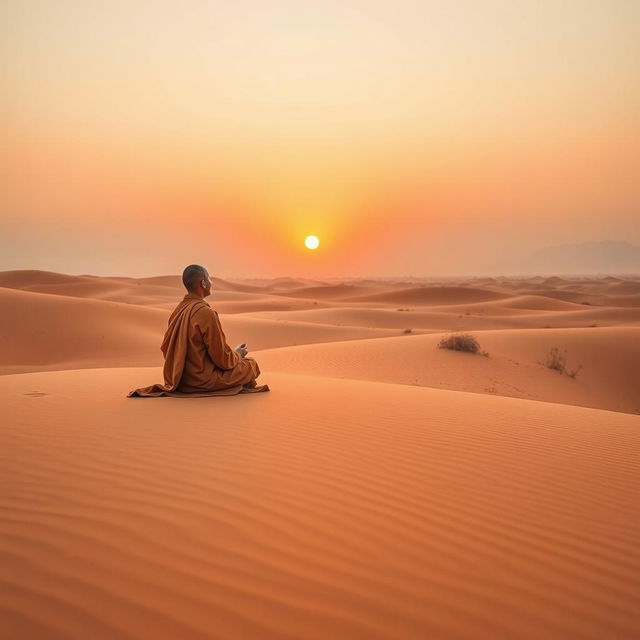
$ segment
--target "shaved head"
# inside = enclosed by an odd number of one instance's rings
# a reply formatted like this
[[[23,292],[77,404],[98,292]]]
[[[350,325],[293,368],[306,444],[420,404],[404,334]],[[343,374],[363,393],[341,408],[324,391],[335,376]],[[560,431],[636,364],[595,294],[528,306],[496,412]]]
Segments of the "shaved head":
[[[186,267],[183,272],[182,279],[184,285],[188,292],[193,292],[201,280],[208,280],[208,273],[205,267],[193,264]]]

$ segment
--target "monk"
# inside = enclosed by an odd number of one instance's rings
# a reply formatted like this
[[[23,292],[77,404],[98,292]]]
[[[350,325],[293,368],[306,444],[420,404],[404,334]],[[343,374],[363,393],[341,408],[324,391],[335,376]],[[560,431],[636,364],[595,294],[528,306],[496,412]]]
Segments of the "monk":
[[[232,395],[243,393],[269,391],[268,385],[257,385],[256,378],[261,374],[258,364],[253,358],[247,357],[248,349],[244,342],[233,350],[228,346],[217,312],[203,299],[211,294],[211,282],[207,269],[200,265],[189,265],[184,269],[182,280],[187,293],[170,316],[161,349],[165,359],[164,368],[164,383],[131,391],[127,397],[190,396]]]

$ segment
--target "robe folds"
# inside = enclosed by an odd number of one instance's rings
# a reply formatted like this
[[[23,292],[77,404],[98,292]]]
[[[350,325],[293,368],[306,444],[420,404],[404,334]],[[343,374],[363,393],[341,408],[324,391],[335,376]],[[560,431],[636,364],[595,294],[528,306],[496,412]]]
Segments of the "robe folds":
[[[257,385],[255,380],[260,374],[258,363],[252,358],[240,356],[229,347],[217,313],[205,300],[194,294],[187,294],[171,314],[161,348],[165,360],[163,369],[164,383],[133,390],[126,397],[155,397],[162,396],[193,397],[227,395],[242,393],[269,391],[268,385]]]

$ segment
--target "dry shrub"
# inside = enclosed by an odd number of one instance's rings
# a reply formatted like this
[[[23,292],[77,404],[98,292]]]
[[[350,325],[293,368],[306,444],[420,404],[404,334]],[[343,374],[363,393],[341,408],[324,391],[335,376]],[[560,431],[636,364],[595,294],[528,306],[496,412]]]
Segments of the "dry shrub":
[[[403,333],[406,334],[410,334],[412,333],[412,329],[411,328],[407,328],[403,330]]]
[[[484,355],[489,355],[485,352],[481,352],[479,344],[475,337],[470,334],[460,333],[456,333],[442,339],[438,344],[438,348],[447,349],[472,353],[481,353]]]
[[[550,349],[545,362],[545,366],[553,370],[557,371],[561,374],[565,374],[574,379],[582,368],[582,364],[574,369],[568,369],[566,362],[566,349],[563,353],[556,346]]]

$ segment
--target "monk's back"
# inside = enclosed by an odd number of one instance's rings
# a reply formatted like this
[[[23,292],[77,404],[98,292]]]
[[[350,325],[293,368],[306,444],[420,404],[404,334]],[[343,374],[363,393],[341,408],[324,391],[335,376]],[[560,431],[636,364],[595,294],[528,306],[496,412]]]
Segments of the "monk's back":
[[[208,305],[200,307],[193,312],[190,318],[189,325],[185,366],[179,389],[184,391],[205,389],[212,390],[211,385],[217,383],[216,367],[208,352],[203,336],[203,330],[207,325],[207,315],[215,313]]]
[[[251,358],[242,358],[229,347],[217,313],[204,301],[200,299],[194,302],[194,307],[190,315],[187,336],[185,364],[178,390],[185,392],[212,391],[242,385],[255,385],[255,379],[260,372],[256,361]],[[187,295],[181,304],[188,300],[191,296]]]

